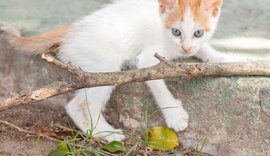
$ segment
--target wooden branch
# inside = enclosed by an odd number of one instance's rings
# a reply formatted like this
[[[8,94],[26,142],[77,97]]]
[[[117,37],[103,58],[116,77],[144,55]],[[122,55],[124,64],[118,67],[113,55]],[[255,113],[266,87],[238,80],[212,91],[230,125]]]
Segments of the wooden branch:
[[[187,77],[210,76],[223,76],[227,77],[232,76],[270,76],[270,62],[250,62],[228,63],[211,64],[207,63],[185,63],[171,62],[162,57],[157,54],[155,55],[161,62],[154,66],[147,68],[136,70],[132,70],[123,72],[91,73],[87,73],[75,67],[70,64],[65,64],[57,60],[53,56],[46,54],[48,55],[42,55],[42,58],[51,63],[59,67],[68,71],[73,75],[60,81],[56,81],[48,85],[33,91],[25,91],[11,94],[10,96],[0,98],[0,112],[20,105],[27,104],[31,104],[48,99],[48,98],[67,93],[80,89],[84,88],[88,88],[100,86],[113,86],[127,83],[147,81],[150,80],[164,79],[174,77]]]

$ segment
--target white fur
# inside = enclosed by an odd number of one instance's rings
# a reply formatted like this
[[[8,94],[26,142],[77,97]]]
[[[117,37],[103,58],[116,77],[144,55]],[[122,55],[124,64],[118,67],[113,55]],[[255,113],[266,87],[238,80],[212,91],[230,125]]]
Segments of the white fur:
[[[119,71],[124,62],[135,58],[138,59],[137,68],[149,67],[159,62],[154,56],[155,52],[169,59],[184,56],[181,46],[177,42],[174,36],[172,36],[170,30],[167,30],[164,25],[159,13],[159,5],[157,0],[119,0],[106,6],[102,9],[84,18],[73,25],[73,29],[66,37],[64,43],[61,48],[58,57],[65,62],[70,62],[85,71],[90,72],[106,72]],[[96,124],[94,131],[94,135],[104,137],[108,141],[125,139],[121,130],[117,130],[107,123],[102,114],[104,108],[114,87],[96,87],[98,88],[85,89],[78,91],[75,97],[66,107],[68,113],[75,123],[82,131],[86,132],[91,126]],[[152,92],[152,93],[165,118],[167,125],[177,131],[184,130],[188,125],[188,115],[182,106],[181,101],[175,99],[166,86],[163,80],[147,81],[146,83]],[[197,54],[198,51],[205,40],[192,41],[191,36],[198,25],[192,19],[191,14],[187,12],[183,23],[176,23],[183,31],[185,38],[182,42],[184,46],[194,46],[192,53],[187,56],[195,56],[205,61],[209,59],[220,57],[218,53],[206,46]],[[111,132],[118,132],[108,136]],[[208,52],[214,52],[214,56]]]

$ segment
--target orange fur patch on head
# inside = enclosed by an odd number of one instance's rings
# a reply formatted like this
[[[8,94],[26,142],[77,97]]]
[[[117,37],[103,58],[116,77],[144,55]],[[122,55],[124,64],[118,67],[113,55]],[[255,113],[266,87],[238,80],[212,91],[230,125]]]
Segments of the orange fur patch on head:
[[[209,17],[206,13],[205,11],[201,6],[201,0],[189,0],[189,4],[188,4],[191,9],[194,20],[203,27],[204,31],[210,31],[210,28]]]
[[[172,28],[176,21],[177,21],[178,17],[176,13],[177,12],[171,12],[166,19],[165,24],[166,24],[166,28],[170,29],[171,28]]]
[[[215,18],[219,13],[219,6],[221,5],[222,1],[223,0],[175,0],[174,3],[175,7],[171,7],[171,11],[166,13],[168,13],[168,15],[166,21],[166,26],[167,28],[171,28],[176,21],[179,20],[180,22],[184,20],[184,16],[185,12],[187,9],[188,8],[191,10],[194,21],[195,21],[203,27],[204,31],[210,31],[209,16],[206,12],[211,11],[211,13]]]
[[[178,0],[179,2],[179,6],[181,6],[178,10],[178,12],[181,12],[181,21],[183,21],[183,17],[182,17],[185,12],[187,8],[190,8],[191,12],[192,12],[193,20],[197,22],[199,24],[204,28],[204,31],[210,31],[209,18],[202,7],[201,8],[201,4],[202,0]]]
[[[160,13],[163,14],[173,9],[175,5],[175,1],[173,0],[159,0],[160,8]]]
[[[221,4],[222,6],[223,0],[202,0],[202,7],[211,14],[215,17],[218,16],[220,9]]]

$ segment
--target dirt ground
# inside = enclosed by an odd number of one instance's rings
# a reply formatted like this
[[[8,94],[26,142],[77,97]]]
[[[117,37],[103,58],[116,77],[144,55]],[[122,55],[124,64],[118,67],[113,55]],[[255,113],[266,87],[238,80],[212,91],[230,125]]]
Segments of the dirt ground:
[[[52,124],[56,122],[63,123],[71,123],[68,118],[60,107],[57,111],[48,107],[38,106],[22,106],[22,107],[10,110],[0,114],[0,119],[15,124],[15,125],[28,131],[32,131],[37,132],[40,128],[44,128],[50,130]],[[52,149],[56,142],[52,142],[46,139],[41,139],[41,146],[37,148],[38,144],[38,138],[39,137],[20,132],[12,127],[7,126],[1,123],[0,128],[1,148],[0,150],[4,152],[10,153],[11,155],[18,156],[25,156],[30,155],[28,156],[40,155],[40,152],[42,153],[41,155],[46,155],[47,152]]]
[[[233,53],[254,59],[270,60],[270,13],[270,0],[226,0],[223,7],[223,11],[218,29],[215,37],[211,40],[211,44],[220,50]],[[9,1],[0,1],[0,20],[9,25],[14,25],[22,29],[25,34],[34,34],[48,30],[62,23],[70,23],[78,18],[99,7],[104,1],[91,2],[87,1],[82,2],[69,0],[68,1],[58,0],[54,2],[48,0],[40,2],[33,0],[22,1],[18,0],[13,0]],[[49,65],[42,63],[37,56],[32,60],[19,54],[14,57],[10,57],[15,53],[11,52],[0,59],[0,96],[6,95],[10,92],[12,92],[27,88],[40,86],[52,80],[61,78],[65,73]],[[74,127],[73,123],[65,113],[62,105],[68,100],[69,96],[61,96],[39,104],[28,106],[22,106],[9,110],[0,113],[0,120],[7,121],[25,130],[37,132],[40,128],[48,130],[53,129],[55,124],[59,123],[68,127]],[[55,142],[41,137],[41,143],[38,146],[38,138],[19,131],[13,127],[8,126],[0,123],[0,156],[2,152],[14,156],[25,156],[46,155],[51,149],[55,147]],[[134,90],[127,87],[119,87],[114,94],[114,98],[110,102],[110,106],[123,101],[121,99],[121,93],[128,94],[133,97],[138,96],[147,98],[151,97],[149,93],[142,94],[141,91],[146,90],[145,86],[140,86]],[[0,54],[7,53],[8,49],[0,45]],[[110,121],[117,127],[122,127],[123,125],[116,121]],[[62,74],[48,74],[55,70]],[[69,7],[56,7],[54,6],[65,5],[67,2]],[[238,155],[246,152],[239,150]],[[231,41],[238,44],[227,44]],[[28,79],[32,75],[36,79]],[[253,47],[248,45],[256,43]],[[38,78],[36,75],[42,71]],[[225,146],[232,146],[233,144],[229,144]],[[71,13],[70,18],[67,12]],[[108,112],[115,112],[109,109]],[[246,45],[241,46],[242,42]],[[149,100],[153,103],[153,99]],[[82,5],[86,3],[89,5]],[[14,11],[11,15],[9,13]],[[27,79],[25,75],[29,76]]]

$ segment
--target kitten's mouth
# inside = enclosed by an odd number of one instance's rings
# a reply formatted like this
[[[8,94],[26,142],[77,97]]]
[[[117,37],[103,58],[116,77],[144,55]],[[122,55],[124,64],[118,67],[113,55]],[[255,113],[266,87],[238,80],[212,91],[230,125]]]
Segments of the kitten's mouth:
[[[180,52],[183,57],[190,57],[195,55],[197,53],[195,51],[185,52],[186,51],[182,51]]]
[[[196,53],[190,52],[191,53],[181,52],[181,55],[184,57],[190,57],[194,55]]]
[[[197,47],[193,47],[189,49],[187,50],[188,49],[184,49],[182,48],[180,52],[183,57],[191,57],[195,55],[198,51],[196,48]]]

